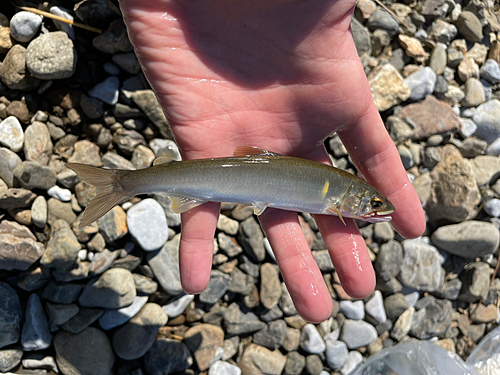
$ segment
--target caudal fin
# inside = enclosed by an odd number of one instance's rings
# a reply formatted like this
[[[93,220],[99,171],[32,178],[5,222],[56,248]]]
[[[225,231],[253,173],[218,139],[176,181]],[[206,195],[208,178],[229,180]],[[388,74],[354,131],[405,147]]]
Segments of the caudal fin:
[[[118,171],[102,169],[83,164],[71,163],[67,163],[66,166],[74,171],[81,178],[88,183],[96,187],[97,191],[95,196],[86,208],[83,218],[78,227],[83,227],[88,225],[102,217],[116,205],[126,200],[129,196],[125,194],[117,178]]]

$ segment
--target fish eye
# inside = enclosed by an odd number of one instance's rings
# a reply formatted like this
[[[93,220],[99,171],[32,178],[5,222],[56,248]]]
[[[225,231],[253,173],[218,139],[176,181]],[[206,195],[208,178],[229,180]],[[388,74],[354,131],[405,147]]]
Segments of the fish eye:
[[[370,203],[373,208],[379,208],[383,206],[383,202],[381,198],[377,197],[376,197],[372,199]]]

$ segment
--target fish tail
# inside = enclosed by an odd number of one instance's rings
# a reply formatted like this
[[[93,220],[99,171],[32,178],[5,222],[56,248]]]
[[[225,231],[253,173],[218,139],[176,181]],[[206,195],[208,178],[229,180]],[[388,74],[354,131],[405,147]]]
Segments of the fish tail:
[[[74,171],[81,178],[86,182],[94,186],[97,190],[96,195],[88,205],[85,210],[83,218],[78,227],[83,227],[89,225],[103,216],[116,205],[131,197],[127,194],[123,188],[118,178],[120,171],[103,169],[83,164],[71,163],[67,163],[66,166]]]

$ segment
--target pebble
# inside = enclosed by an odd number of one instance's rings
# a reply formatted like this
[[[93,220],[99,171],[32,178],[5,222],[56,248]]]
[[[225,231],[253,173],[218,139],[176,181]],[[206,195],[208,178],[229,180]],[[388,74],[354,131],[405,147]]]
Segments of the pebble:
[[[386,281],[398,275],[401,269],[403,262],[403,249],[400,243],[391,239],[389,242],[380,246],[378,255],[377,256],[375,264],[375,268],[379,277]]]
[[[415,307],[409,307],[406,311],[401,314],[396,321],[391,331],[391,337],[400,342],[409,332],[411,328],[413,317],[415,311]]]
[[[136,296],[133,301],[129,306],[123,307],[119,309],[106,309],[103,314],[99,319],[99,323],[102,329],[109,330],[122,325],[129,321],[132,318],[144,307],[148,300],[148,296]]]
[[[469,137],[475,133],[477,129],[477,125],[470,119],[466,119],[460,118],[460,131],[461,135],[465,138]]]
[[[157,100],[156,96],[152,90],[137,90],[133,92],[132,97],[133,102],[137,105],[137,107],[143,111],[149,119],[158,129],[163,137],[169,139],[173,138],[172,134],[163,110]]]
[[[418,304],[414,307],[418,310],[414,315],[414,319],[410,333],[413,336],[421,340],[427,340],[433,337],[443,337],[443,336],[450,326],[452,321],[452,306],[450,301],[444,300],[440,300],[430,296],[428,296],[426,301],[421,300],[426,307],[421,308]]]
[[[268,323],[267,327],[257,332],[253,336],[253,341],[255,344],[263,346],[269,349],[276,349],[282,346],[283,342],[284,342],[287,330],[287,323],[283,320],[275,320]]]
[[[68,189],[63,189],[56,185],[54,185],[54,186],[47,190],[47,194],[52,197],[64,202],[69,202],[71,199],[71,191]]]
[[[58,199],[53,198],[49,198],[47,203],[48,207],[48,222],[51,226],[56,220],[61,219],[65,221],[69,224],[73,224],[77,218],[75,213],[70,202],[63,202]]]
[[[457,68],[457,72],[459,77],[463,82],[467,81],[467,79],[472,78],[479,78],[479,67],[477,63],[471,58],[463,58],[460,62]]]
[[[281,288],[281,284],[279,278],[279,272],[276,266],[269,263],[266,263],[261,266],[260,275],[261,273],[261,278],[260,299],[262,304],[265,308],[270,309],[277,305],[282,293]]]
[[[99,230],[102,235],[107,243],[112,243],[126,235],[128,231],[126,220],[127,220],[127,216],[123,209],[119,206],[115,206],[115,207],[97,221],[98,227],[99,225]]]
[[[180,235],[176,235],[173,239],[165,243],[165,245],[158,251],[147,253],[147,261],[157,281],[164,290],[169,294],[174,296],[180,294],[183,290],[180,282],[179,263],[179,254],[178,254]]]
[[[6,185],[10,188],[14,187],[14,176],[13,171],[16,167],[22,163],[21,158],[14,152],[7,148],[0,147],[0,177]]]
[[[120,268],[112,268],[103,273],[97,280],[90,281],[85,287],[79,298],[79,302],[80,306],[93,307],[110,308],[117,309],[128,306],[133,302],[136,296],[136,291],[134,281],[130,271]]]
[[[24,161],[16,167],[13,171],[14,176],[22,187],[29,189],[40,189],[47,190],[51,187],[55,185],[57,180],[56,176],[54,172],[51,168],[47,166],[43,166],[35,162],[29,161]]]
[[[407,301],[405,297],[402,293],[396,293],[386,297],[384,301],[384,306],[387,316],[391,320],[396,320],[403,312],[407,310],[409,306]]]
[[[100,155],[100,150],[98,146],[87,140],[83,140],[75,143],[74,146],[74,151],[72,155],[68,160],[68,162],[73,163],[80,163],[100,167],[103,165]]]
[[[372,48],[371,37],[369,32],[367,28],[354,17],[351,22],[351,26],[352,34],[357,51],[359,56],[365,54],[369,56],[372,54]]]
[[[140,64],[134,52],[122,54],[114,54],[112,57],[113,62],[128,73],[133,74],[138,74],[141,70]]]
[[[478,128],[474,135],[479,138],[485,140],[489,143],[494,141],[500,137],[500,101],[496,99],[492,99],[478,106],[474,114],[472,120],[477,124]]]
[[[42,369],[51,370],[56,373],[59,371],[55,360],[53,357],[40,355],[33,353],[22,360],[22,365],[24,369]]]
[[[89,92],[90,96],[100,100],[105,103],[112,105],[115,105],[118,101],[119,92],[119,88],[120,82],[118,78],[114,76],[110,76],[104,81],[98,84],[92,88]]]
[[[205,303],[212,304],[216,303],[226,292],[231,282],[231,277],[222,272],[216,270],[212,270],[209,283],[206,289],[199,295],[200,301]]]
[[[3,302],[0,305],[0,315],[3,319],[0,319],[0,332],[4,332],[0,337],[0,348],[19,342],[18,341],[21,337],[21,322],[23,319],[23,313],[18,295],[14,289],[4,282],[0,282],[0,300]]]
[[[20,123],[18,119],[14,116],[10,116],[0,122],[0,145],[2,145],[14,152],[18,152],[22,149],[24,142],[24,132]]]
[[[237,366],[231,364],[227,362],[221,361],[219,360],[214,363],[210,368],[208,372],[208,375],[240,375],[241,373],[241,369]]]
[[[258,319],[258,317],[252,312],[243,313],[239,307],[236,303],[232,303],[224,313],[223,315],[224,323],[224,327],[227,333],[231,335],[238,335],[252,333],[266,328],[266,324]]]
[[[365,313],[363,300],[359,300],[354,302],[352,301],[341,301],[339,305],[340,309],[340,312],[344,314],[347,319],[360,320],[364,319]]]
[[[473,264],[461,274],[463,283],[459,298],[460,300],[470,302],[476,302],[480,300],[485,300],[487,296],[489,287],[489,281],[490,277],[489,272],[490,269],[488,263],[478,262]]]
[[[469,160],[475,180],[479,186],[482,186],[490,183],[494,177],[500,173],[500,158],[495,156],[483,156],[481,155]]]
[[[375,223],[374,226],[374,237],[382,241],[388,241],[394,239],[394,234],[395,236],[394,230],[392,226],[389,222],[384,222],[380,223]]]
[[[488,59],[482,66],[480,69],[480,76],[487,81],[492,84],[496,84],[496,83],[500,82],[500,69],[497,61],[496,61],[492,59]]]
[[[370,30],[373,31],[377,29],[381,29],[387,31],[391,37],[397,33],[399,26],[398,22],[385,10],[379,9],[374,12],[367,22],[367,25]]]
[[[253,344],[249,344],[244,350],[238,361],[238,367],[242,370],[242,374],[263,375],[281,375],[286,363],[286,358],[279,350],[271,351],[263,347]]]
[[[161,307],[171,320],[172,319],[175,318],[183,313],[189,305],[194,299],[194,295],[187,294],[173,301]]]
[[[78,254],[81,249],[81,245],[67,222],[60,219],[54,221],[52,225],[52,231],[51,236],[46,246],[46,250],[40,260],[40,262],[43,266],[56,269],[60,271],[65,271],[71,269],[76,265]]]
[[[6,373],[13,369],[20,363],[23,356],[23,351],[19,348],[15,347],[13,348],[0,350],[0,371]]]
[[[189,368],[194,363],[189,349],[184,343],[172,339],[160,338],[155,341],[153,345],[144,357],[144,365],[148,374],[169,374],[183,371]]]
[[[22,11],[15,14],[10,21],[10,32],[12,37],[19,42],[24,43],[31,41],[38,32],[42,23],[43,17],[34,13],[26,11]]]
[[[224,331],[219,327],[208,324],[199,324],[187,330],[184,336],[184,342],[192,352],[199,369],[202,371],[207,370],[214,361],[220,348],[223,346],[224,336]]]
[[[31,232],[28,228],[15,222],[4,220],[0,224],[0,270],[18,270],[25,271],[42,256],[45,251],[45,246],[41,243],[36,241],[36,237]]]
[[[71,77],[76,72],[77,59],[76,52],[72,41],[64,31],[56,31],[43,34],[31,41],[26,50],[26,66],[30,73],[36,78],[43,80],[48,80],[63,79]]]
[[[446,45],[442,43],[437,43],[432,52],[429,63],[429,67],[434,71],[437,76],[443,73],[445,68],[447,64],[447,60]]]
[[[420,239],[406,240],[402,242],[404,253],[403,262],[400,274],[400,278],[403,284],[421,291],[426,291],[431,292],[437,290],[441,285],[442,275],[441,262],[441,258],[437,249]]]
[[[159,328],[165,325],[169,319],[160,306],[154,303],[147,303],[132,319],[124,325],[116,330],[112,337],[113,348],[119,357],[126,360],[133,360],[142,357],[154,344]]]
[[[321,372],[323,368],[323,364],[321,358],[317,355],[310,355],[306,357],[306,373],[308,374],[315,375],[319,375]]]
[[[379,290],[375,290],[371,299],[365,303],[365,310],[368,315],[379,323],[384,323],[387,319],[386,312],[384,306],[384,302],[382,294]]]
[[[316,328],[313,324],[306,324],[302,329],[302,334],[301,338],[300,347],[307,352],[312,354],[316,354],[323,353],[326,349],[326,345],[321,336]]]
[[[101,317],[104,312],[102,309],[98,309],[81,307],[76,315],[60,326],[64,330],[72,333],[77,334],[81,332],[87,328]]]
[[[465,84],[465,96],[462,101],[462,105],[468,107],[475,107],[485,102],[485,91],[483,86],[481,82],[476,78],[468,78]]]
[[[363,358],[361,354],[357,351],[350,351],[348,355],[347,359],[344,365],[341,369],[341,375],[348,375],[352,373],[358,366],[360,364],[363,362]]]
[[[131,159],[133,164],[137,169],[141,169],[146,168],[151,166],[155,158],[154,152],[149,148],[143,145],[138,145],[133,152],[132,159]]]
[[[306,365],[306,361],[305,357],[300,354],[296,351],[292,351],[292,352],[287,353],[287,358],[285,367],[283,371],[283,375],[300,375],[304,369]]]
[[[500,233],[494,225],[486,222],[474,221],[467,221],[457,224],[443,226],[437,229],[432,235],[432,241],[437,247],[450,253],[461,257],[471,259],[484,256],[495,252],[500,242]]]
[[[78,305],[74,304],[56,304],[49,302],[45,302],[45,309],[49,318],[49,323],[53,323],[59,325],[61,325],[65,323],[75,316],[79,311]]]
[[[153,251],[162,247],[168,239],[168,229],[166,217],[163,208],[155,199],[147,198],[136,204],[127,211],[127,222],[128,230],[133,237],[144,251]]]
[[[50,346],[52,338],[49,328],[48,321],[43,308],[40,298],[37,294],[31,294],[28,299],[26,308],[25,319],[22,332],[21,343],[25,351],[44,350]]]
[[[459,33],[463,35],[467,41],[474,42],[480,42],[483,38],[482,26],[481,23],[474,13],[467,11],[463,11],[458,18],[456,24]]]
[[[97,119],[101,117],[104,112],[103,102],[101,100],[82,94],[80,101],[81,108],[84,114],[91,119]]]
[[[108,28],[101,34],[97,36],[93,39],[92,44],[96,49],[102,52],[109,54],[115,54],[118,52],[125,52],[129,50],[131,46],[130,42],[128,38],[127,31],[122,19],[116,19],[110,23]]]
[[[411,90],[405,82],[397,70],[390,64],[386,64],[377,67],[368,75],[368,79],[372,94],[373,99],[376,106],[379,111],[385,111],[402,102],[406,101],[411,96]]]
[[[49,130],[47,126],[44,123],[36,121],[26,128],[24,135],[24,151],[26,160],[35,161],[42,165],[47,165],[52,154],[53,147]]]
[[[331,368],[335,370],[340,369],[344,365],[347,360],[349,352],[345,343],[341,341],[326,340],[326,351],[325,353],[326,361]]]
[[[52,21],[57,29],[62,31],[66,33],[71,40],[75,40],[75,31],[72,24],[56,20],[52,20]],[[75,20],[68,9],[58,6],[52,6],[49,10],[52,14],[66,19],[71,21]]]
[[[90,327],[78,334],[74,334],[60,330],[54,338],[54,344],[56,352],[56,359],[58,367],[63,374],[79,374],[110,375],[115,359],[110,341],[105,333],[94,327]]]

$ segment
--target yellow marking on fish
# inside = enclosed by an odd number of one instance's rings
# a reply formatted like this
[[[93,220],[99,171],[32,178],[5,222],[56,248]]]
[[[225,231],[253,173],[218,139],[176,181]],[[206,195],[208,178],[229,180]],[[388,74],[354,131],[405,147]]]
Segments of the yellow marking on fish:
[[[326,195],[328,191],[329,187],[330,184],[328,180],[326,180],[324,185],[322,189],[321,197],[322,199],[325,198]]]

